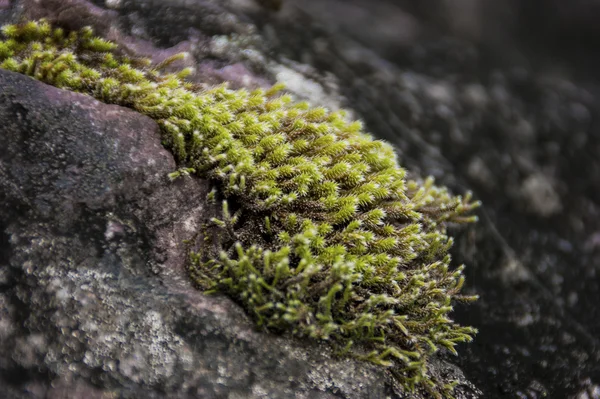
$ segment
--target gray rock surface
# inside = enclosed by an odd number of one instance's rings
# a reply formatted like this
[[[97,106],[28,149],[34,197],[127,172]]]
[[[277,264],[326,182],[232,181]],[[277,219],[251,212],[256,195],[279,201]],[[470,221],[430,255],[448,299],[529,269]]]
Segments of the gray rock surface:
[[[432,175],[459,191],[472,188],[484,204],[479,225],[462,236],[455,250],[455,260],[467,263],[467,286],[482,297],[475,305],[457,309],[459,321],[477,326],[481,330],[475,342],[460,349],[458,363],[486,398],[596,397],[600,379],[600,309],[597,304],[600,293],[598,232],[600,228],[600,157],[598,66],[597,51],[600,41],[596,24],[585,17],[600,5],[597,1],[561,2],[560,7],[551,8],[543,1],[386,1],[351,0],[353,19],[368,21],[364,26],[347,24],[339,1],[324,2],[308,0],[301,6],[307,16],[299,25],[312,28],[296,29],[292,18],[282,15],[282,23],[271,22],[279,33],[278,51],[318,66],[322,73],[332,73],[340,79],[340,93],[374,133],[393,142],[401,150],[401,161],[410,171]],[[386,20],[402,21],[407,13],[420,21],[410,42],[366,28],[378,20],[372,17],[379,5],[386,7]],[[486,28],[476,38],[447,22],[465,3],[475,3],[480,9],[466,25]],[[507,29],[500,35],[495,29],[500,26]]]
[[[192,239],[200,223],[212,215],[204,205],[209,183],[192,177],[171,182],[166,175],[176,167],[171,155],[161,147],[158,127],[152,120],[126,109],[97,102],[89,97],[57,89],[0,69],[0,120],[5,121],[0,129],[4,150],[0,156],[0,225],[2,232],[0,247],[0,391],[12,398],[157,398],[161,397],[202,398],[363,398],[404,397],[383,369],[361,362],[334,357],[327,346],[257,331],[240,307],[223,297],[206,297],[193,287],[185,274],[186,239]],[[439,361],[435,368],[442,378],[464,378],[457,368]],[[463,389],[476,392],[465,380]]]
[[[158,60],[178,51],[189,51],[198,84],[230,82],[233,87],[257,87],[283,80],[296,97],[333,108],[346,107],[374,134],[390,141],[400,150],[402,164],[417,175],[431,174],[458,192],[471,188],[484,203],[479,224],[460,235],[454,251],[456,261],[467,263],[467,290],[482,297],[476,304],[456,309],[457,320],[481,329],[474,343],[460,347],[458,358],[451,359],[488,398],[599,398],[600,387],[600,262],[600,155],[598,67],[598,26],[592,17],[600,2],[584,0],[569,2],[533,0],[465,0],[460,2],[443,0],[310,0],[284,2],[280,12],[267,1],[241,0],[0,0],[0,23],[24,17],[44,17],[73,28],[87,23],[134,54],[146,55]],[[36,83],[19,83],[10,96],[2,83],[2,132],[13,129],[11,152],[0,154],[1,230],[5,231],[0,247],[0,355],[1,384],[15,397],[191,396],[208,397],[385,397],[396,393],[386,375],[368,365],[332,358],[325,347],[256,332],[237,306],[224,298],[205,298],[189,285],[182,270],[184,249],[179,246],[208,211],[201,206],[207,183],[187,178],[170,184],[164,178],[175,166],[169,155],[139,129],[157,133],[151,122],[128,111],[82,99],[72,103],[72,94],[52,94],[51,101],[37,93],[61,93]],[[46,117],[60,133],[29,137],[30,125],[45,133]],[[78,142],[82,131],[111,132],[114,136],[82,136],[91,141]],[[438,372],[461,375],[454,365],[439,363]],[[465,382],[458,394],[475,397],[477,391]],[[128,145],[114,147],[115,136]],[[110,363],[123,354],[124,365]],[[137,147],[136,157],[123,149]],[[59,113],[54,102],[65,105]]]
[[[193,237],[196,224],[209,213],[203,208],[208,185],[205,181],[189,178],[171,183],[166,175],[176,168],[171,155],[161,147],[157,125],[151,120],[129,110],[100,103],[88,97],[55,89],[23,76],[0,70],[0,119],[4,122],[0,130],[4,149],[0,158],[1,225],[2,229],[1,271],[0,368],[2,391],[16,397],[122,397],[283,398],[384,397],[391,388],[383,371],[355,361],[334,359],[326,348],[258,332],[237,305],[224,298],[202,296],[187,280],[184,269],[185,247],[182,241]]]

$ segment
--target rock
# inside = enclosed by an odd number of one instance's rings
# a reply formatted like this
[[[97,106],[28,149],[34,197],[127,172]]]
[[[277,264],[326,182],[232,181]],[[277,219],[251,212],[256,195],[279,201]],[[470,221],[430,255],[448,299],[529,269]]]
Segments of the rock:
[[[0,156],[0,198],[5,205],[0,211],[1,241],[0,342],[0,389],[16,397],[185,397],[289,398],[385,397],[394,393],[393,383],[383,369],[365,363],[335,357],[325,345],[258,332],[239,306],[224,297],[207,297],[190,285],[185,272],[186,248],[183,241],[194,236],[198,225],[211,214],[204,205],[209,183],[192,177],[170,182],[166,175],[176,168],[172,156],[161,147],[158,127],[152,120],[126,109],[97,102],[90,97],[53,88],[18,74],[0,70],[0,119],[5,121],[0,131],[5,149]],[[443,378],[460,377],[461,372],[439,362]]]
[[[600,144],[597,123],[600,106],[595,52],[597,24],[553,24],[572,14],[584,22],[599,2],[562,2],[560,7],[570,12],[561,14],[541,1],[479,2],[484,12],[474,15],[479,21],[462,21],[466,29],[446,24],[465,2],[451,2],[456,11],[441,15],[446,10],[435,0],[418,2],[381,0],[420,17],[421,33],[412,42],[384,48],[373,43],[373,35],[354,28],[355,42],[340,33],[335,23],[315,13],[302,21],[303,30],[295,28],[291,17],[276,25],[284,41],[276,50],[297,59],[315,59],[321,70],[341,78],[340,91],[370,131],[394,143],[401,150],[401,162],[412,173],[431,174],[459,191],[469,188],[484,202],[480,223],[456,242],[455,259],[467,263],[467,286],[482,297],[474,306],[458,307],[458,320],[481,328],[475,342],[460,348],[458,360],[466,375],[483,391],[484,397],[573,397],[597,384],[600,373],[600,314],[595,302],[600,292],[598,250],[600,195],[596,182],[600,180]],[[310,56],[306,36],[330,51]],[[373,2],[355,0],[368,15]],[[469,38],[478,26],[484,28],[481,36]],[[327,7],[327,1],[309,0],[303,3],[318,3],[321,8]],[[338,2],[333,1],[330,9],[339,9]],[[346,16],[340,11],[336,17],[343,20]],[[353,19],[358,8],[352,7]]]
[[[136,54],[160,58],[181,50],[190,52],[199,85],[232,81],[234,87],[268,86],[277,79],[289,80],[294,96],[349,109],[372,133],[393,143],[399,149],[401,162],[413,175],[431,174],[457,191],[472,189],[484,203],[479,224],[458,237],[454,251],[455,261],[467,263],[467,290],[482,297],[476,304],[455,309],[457,321],[480,328],[474,343],[458,348],[459,356],[434,367],[439,374],[464,375],[458,396],[478,395],[466,378],[483,391],[483,397],[596,397],[600,380],[600,309],[595,305],[600,289],[600,194],[596,186],[600,178],[598,119],[600,107],[594,46],[598,27],[591,17],[598,1],[561,2],[560,7],[545,7],[542,1],[429,1],[352,0],[347,13],[339,0],[284,1],[280,12],[247,0],[144,0],[98,1],[70,0],[83,20]],[[167,153],[156,147],[131,139],[156,165],[143,165],[123,150],[100,142],[59,142],[69,156],[62,160],[46,143],[100,127],[139,133],[137,125],[158,133],[152,123],[131,112],[79,99],[87,111],[70,104],[59,114],[53,103],[61,96],[80,98],[23,79],[10,96],[2,83],[2,104],[27,95],[34,108],[2,108],[3,133],[12,126],[15,141],[52,116],[61,135],[45,135],[32,147],[13,144],[12,155],[28,150],[38,158],[26,162],[2,152],[0,230],[5,231],[0,247],[0,363],[6,395],[42,397],[101,397],[116,392],[140,397],[175,396],[290,397],[293,390],[301,397],[384,397],[395,392],[382,370],[360,363],[332,358],[326,347],[256,332],[237,305],[224,298],[204,297],[188,284],[182,269],[185,256],[180,244],[209,211],[201,206],[207,183],[187,178],[168,184],[164,176],[176,167]],[[0,1],[0,23],[24,16],[44,16],[62,23],[78,23],[56,11],[57,0]],[[92,159],[116,161],[110,171]],[[394,28],[394,14],[410,23]],[[112,109],[119,117],[102,110],[90,115],[92,109]],[[386,26],[366,29],[374,20]],[[110,363],[122,354],[123,365]],[[53,92],[52,101],[39,95]],[[470,12],[462,13],[461,4],[467,4]]]

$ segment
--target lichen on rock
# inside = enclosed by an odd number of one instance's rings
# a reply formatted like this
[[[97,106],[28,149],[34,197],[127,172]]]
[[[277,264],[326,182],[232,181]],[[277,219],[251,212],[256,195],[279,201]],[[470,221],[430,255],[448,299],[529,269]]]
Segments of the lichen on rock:
[[[291,331],[297,335],[330,341],[339,352],[387,367],[408,391],[419,387],[437,395],[451,396],[452,386],[433,381],[428,369],[428,357],[442,348],[454,353],[456,343],[470,341],[476,329],[455,324],[449,317],[454,301],[471,301],[475,298],[459,294],[464,281],[461,268],[451,268],[448,252],[453,240],[445,233],[449,224],[475,221],[469,212],[479,204],[471,201],[470,195],[452,196],[445,188],[435,186],[432,179],[407,180],[391,146],[364,133],[360,123],[347,121],[344,114],[293,102],[278,85],[268,90],[229,90],[225,85],[202,91],[184,79],[189,70],[168,74],[161,71],[173,58],[153,67],[147,60],[123,57],[116,45],[94,35],[91,29],[68,33],[43,21],[3,26],[0,44],[0,67],[27,75],[58,87],[88,94],[104,102],[126,106],[155,119],[161,127],[164,145],[172,151],[183,171],[192,172],[215,183],[216,190],[209,199],[220,201],[221,214],[198,232],[199,245],[190,253],[189,273],[197,285],[208,292],[225,292],[240,303],[259,325],[271,331]]]

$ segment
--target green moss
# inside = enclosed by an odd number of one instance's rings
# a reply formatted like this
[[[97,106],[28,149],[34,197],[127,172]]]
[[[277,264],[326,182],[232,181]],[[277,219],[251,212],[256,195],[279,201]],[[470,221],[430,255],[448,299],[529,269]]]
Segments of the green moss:
[[[131,60],[121,55],[114,44],[93,36],[91,29],[66,33],[42,21],[2,27],[4,40],[0,42],[0,67],[31,76],[54,86],[88,94],[104,102],[127,106],[155,119],[162,128],[164,145],[172,151],[182,168],[170,175],[172,179],[191,173],[213,181],[218,189],[209,198],[222,200],[221,216],[212,220],[212,227],[199,232],[204,237],[202,249],[191,253],[189,271],[195,283],[208,292],[224,292],[241,303],[261,327],[271,331],[291,331],[296,335],[329,341],[338,351],[388,368],[407,390],[423,389],[437,396],[451,396],[452,386],[433,381],[428,370],[428,356],[443,348],[455,354],[455,344],[471,340],[475,329],[458,325],[449,318],[453,302],[474,300],[459,293],[464,281],[462,267],[451,269],[448,252],[453,240],[446,235],[447,224],[475,221],[468,213],[479,204],[469,197],[452,196],[445,188],[436,187],[431,178],[421,181],[407,180],[391,146],[364,133],[360,123],[347,121],[343,112],[332,112],[292,101],[289,96],[280,94],[281,85],[266,91],[229,90],[224,85],[201,92],[182,79],[189,71],[172,74],[162,74],[161,69],[173,59],[154,67],[144,60]]]

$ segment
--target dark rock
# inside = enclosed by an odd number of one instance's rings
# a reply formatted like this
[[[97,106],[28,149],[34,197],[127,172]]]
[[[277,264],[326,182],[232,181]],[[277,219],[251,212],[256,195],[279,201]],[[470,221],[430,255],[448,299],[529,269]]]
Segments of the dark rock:
[[[76,8],[82,20],[132,52],[160,59],[181,50],[190,51],[196,82],[208,85],[232,80],[234,88],[264,86],[282,78],[294,95],[331,108],[346,107],[375,134],[397,145],[403,165],[416,175],[431,174],[458,192],[471,188],[484,203],[480,224],[460,235],[454,250],[456,261],[467,263],[467,290],[482,296],[476,304],[456,309],[458,321],[481,329],[474,343],[460,347],[455,361],[486,397],[597,397],[600,389],[600,310],[598,306],[600,237],[600,150],[597,60],[598,27],[592,17],[598,1],[550,2],[474,0],[459,3],[445,0],[351,0],[287,1],[278,13],[251,0],[144,0],[98,1],[70,0],[75,8],[57,14],[57,0],[0,2],[0,22],[30,16],[44,16],[59,23],[80,23],[67,16]],[[181,244],[209,212],[202,206],[208,183],[189,178],[170,183],[164,177],[176,167],[169,155],[161,149],[155,124],[137,114],[2,73],[1,108],[2,132],[10,132],[0,155],[0,198],[6,206],[0,210],[0,289],[0,369],[8,397],[99,397],[110,394],[141,397],[177,396],[224,397],[381,397],[394,394],[391,382],[379,368],[332,357],[325,347],[256,332],[239,308],[225,298],[205,297],[188,284],[183,268],[185,250]],[[456,367],[442,361],[434,366],[439,375],[463,375]],[[458,395],[476,396],[476,390],[464,381]]]
[[[475,342],[460,349],[459,362],[466,374],[483,392],[485,397],[595,397],[600,379],[600,320],[597,303],[600,292],[598,242],[600,203],[600,175],[598,118],[600,109],[597,70],[597,24],[590,23],[597,1],[560,2],[560,7],[550,7],[543,1],[478,2],[485,12],[477,14],[474,23],[489,28],[484,36],[467,41],[431,14],[441,13],[441,8],[432,7],[429,15],[423,12],[427,5],[459,3],[433,0],[400,8],[420,17],[425,34],[407,46],[377,47],[372,36],[355,29],[351,34],[377,52],[371,52],[344,36],[343,24],[320,19],[319,14],[311,14],[313,40],[327,41],[329,51],[307,56],[306,33],[295,29],[288,19],[278,25],[285,42],[278,50],[296,59],[315,59],[321,69],[342,78],[341,93],[374,132],[395,143],[402,152],[402,162],[409,170],[437,176],[442,182],[461,190],[471,188],[484,203],[481,222],[459,240],[455,252],[457,260],[467,262],[467,285],[482,298],[469,308],[458,308],[458,320],[481,328]],[[363,3],[363,13],[370,14],[371,2],[355,0],[352,4]],[[501,35],[496,29],[500,26],[506,29]],[[381,55],[394,62],[381,61]]]
[[[166,175],[176,168],[171,155],[161,147],[158,126],[150,119],[120,107],[102,104],[87,96],[60,90],[0,69],[0,120],[4,121],[0,131],[4,148],[0,156],[0,224],[2,231],[0,250],[1,279],[0,284],[0,390],[13,397],[85,398],[126,397],[198,397],[283,398],[384,397],[394,392],[393,383],[382,369],[356,361],[335,358],[326,346],[258,332],[239,307],[224,297],[206,297],[189,284],[184,268],[186,249],[182,241],[193,237],[199,224],[211,214],[204,205],[209,183],[191,177],[170,182]],[[440,363],[441,376],[461,376],[460,371]]]

